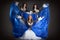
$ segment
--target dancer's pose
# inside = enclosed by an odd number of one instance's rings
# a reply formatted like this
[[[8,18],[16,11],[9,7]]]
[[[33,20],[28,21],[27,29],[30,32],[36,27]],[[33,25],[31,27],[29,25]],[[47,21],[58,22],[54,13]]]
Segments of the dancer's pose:
[[[14,37],[24,39],[45,39],[48,35],[48,26],[50,17],[49,19],[50,16],[49,11],[49,5],[47,4],[43,4],[42,8],[43,7],[40,12],[39,10],[35,8],[34,10],[35,12],[32,11],[31,13],[31,11],[29,12],[24,11],[27,9],[25,7],[23,10],[23,6],[20,10],[18,7],[19,2],[14,2],[16,3],[12,3],[10,7],[10,19],[12,23],[13,27],[13,33]],[[25,6],[24,7],[27,5],[25,4],[24,3]],[[22,16],[23,18],[24,19],[21,18]],[[36,4],[35,7],[37,6]],[[37,11],[37,15],[36,13]],[[37,16],[38,14],[38,18]]]

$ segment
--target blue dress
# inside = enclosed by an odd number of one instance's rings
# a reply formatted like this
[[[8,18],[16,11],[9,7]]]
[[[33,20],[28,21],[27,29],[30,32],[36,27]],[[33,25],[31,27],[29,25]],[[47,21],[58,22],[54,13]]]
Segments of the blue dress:
[[[23,17],[25,20],[26,21],[29,15],[30,14],[28,14],[25,12],[22,11],[18,8],[19,7],[14,4],[16,3],[12,3],[10,7],[10,19],[13,26],[13,33],[14,37],[16,37],[17,38],[22,36],[29,27],[27,26],[28,24],[27,25],[20,21],[19,17],[18,19],[16,15],[23,16]],[[50,17],[50,15],[49,12],[50,14],[49,9],[49,5],[45,4],[47,5],[47,7],[43,7],[42,9],[38,14],[38,19],[40,17],[44,17],[42,20],[34,22],[34,24],[33,24],[31,29],[36,35],[37,36],[42,38],[46,38],[48,35],[48,28]],[[37,15],[34,13],[31,14],[31,15],[34,21],[37,20]]]

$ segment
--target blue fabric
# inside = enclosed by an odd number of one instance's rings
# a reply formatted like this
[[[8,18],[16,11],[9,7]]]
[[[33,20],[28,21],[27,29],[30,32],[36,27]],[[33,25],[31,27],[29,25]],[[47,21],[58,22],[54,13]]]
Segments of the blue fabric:
[[[16,15],[24,16],[23,17],[26,21],[29,15],[28,13],[27,15],[27,13],[20,10],[19,9],[13,2],[10,7],[10,19],[12,23],[13,27],[13,33],[14,37],[21,37],[28,28],[27,26],[28,24],[27,25],[20,21],[22,19],[17,18]],[[43,9],[38,13],[38,17],[43,17],[44,15],[44,18],[40,21],[34,22],[35,24],[34,23],[31,30],[36,34],[36,36],[40,37],[45,38],[48,36],[48,26],[50,18],[50,16],[49,12],[50,14],[49,10],[49,6],[44,8],[43,6]],[[34,14],[31,14],[32,17],[34,21],[37,20],[37,15],[33,13]]]
[[[31,14],[31,15],[34,21],[37,20],[37,15],[38,14],[35,13]]]
[[[16,6],[13,2],[10,7],[10,19],[12,23],[13,27],[13,33],[14,37],[17,37],[15,38],[20,37],[21,37],[28,28],[27,29],[26,25],[21,22],[20,19],[18,19],[16,15],[21,15],[22,11],[19,10],[18,6]]]
[[[40,11],[42,12],[39,12],[38,16],[43,17],[44,15],[44,18],[40,21],[36,22],[36,23],[32,28],[33,31],[35,32],[36,36],[40,37],[45,38],[48,36],[48,26],[50,18],[49,9],[49,7],[45,7],[47,8],[44,8]]]
[[[26,21],[28,18],[29,14],[25,13],[23,13],[23,17]]]
[[[29,14],[28,14],[24,12],[23,11],[23,15],[22,13],[24,19],[27,20],[27,19],[29,15]],[[30,14],[32,17],[34,21],[37,20],[37,15],[33,13],[34,14]]]

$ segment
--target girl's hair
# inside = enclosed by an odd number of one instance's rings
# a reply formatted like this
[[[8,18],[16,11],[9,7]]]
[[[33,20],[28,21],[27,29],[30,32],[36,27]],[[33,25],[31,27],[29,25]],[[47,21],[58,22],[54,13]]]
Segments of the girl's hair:
[[[28,22],[29,18],[29,16],[27,20]],[[30,20],[33,21],[33,19]]]
[[[33,4],[33,9],[34,11],[34,6],[36,5],[38,10],[39,8],[37,4],[35,4]]]
[[[23,8],[24,6],[24,4],[28,5],[26,4],[28,3],[24,3],[20,6]],[[27,6],[25,7],[27,8]]]

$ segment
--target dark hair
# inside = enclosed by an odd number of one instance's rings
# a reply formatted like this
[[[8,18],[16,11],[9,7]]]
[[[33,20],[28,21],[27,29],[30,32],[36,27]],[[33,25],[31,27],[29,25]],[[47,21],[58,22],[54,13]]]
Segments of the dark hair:
[[[27,20],[28,22],[29,18],[29,16]],[[33,19],[30,20],[33,21]]]
[[[34,11],[34,6],[37,5],[37,9],[39,9],[39,8],[37,4],[33,4],[33,9]]]
[[[23,8],[24,6],[24,4],[28,5],[26,4],[28,3],[22,3],[21,7]],[[25,7],[27,8],[27,6]]]

